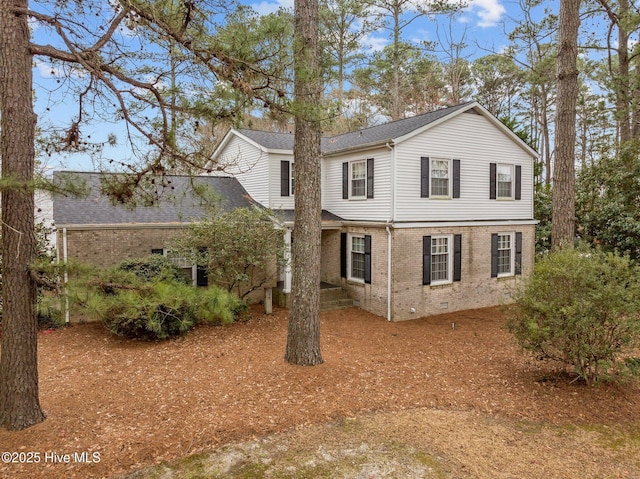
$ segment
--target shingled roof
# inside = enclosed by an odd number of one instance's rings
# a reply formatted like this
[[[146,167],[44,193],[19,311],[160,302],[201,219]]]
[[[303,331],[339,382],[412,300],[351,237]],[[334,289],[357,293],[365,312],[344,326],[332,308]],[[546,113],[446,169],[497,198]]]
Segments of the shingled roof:
[[[84,184],[89,194],[81,197],[54,195],[53,216],[54,222],[58,228],[85,225],[109,225],[164,224],[183,223],[203,218],[207,213],[207,209],[212,203],[208,200],[212,194],[217,200],[217,206],[225,212],[240,207],[247,207],[255,204],[246,191],[236,179],[231,177],[197,176],[164,176],[162,181],[157,181],[154,190],[158,198],[154,205],[132,207],[125,205],[114,205],[102,191],[102,180],[112,174],[105,173],[60,171],[54,173],[54,181],[62,182],[66,179],[77,185]],[[208,190],[203,195],[202,186]]]
[[[330,154],[339,151],[368,145],[379,144],[392,141],[430,124],[453,113],[458,110],[468,107],[473,101],[426,113],[339,135],[322,138],[322,154]],[[292,151],[294,144],[294,135],[290,133],[283,133],[262,131],[246,129],[238,129],[240,134],[269,150],[281,150]]]

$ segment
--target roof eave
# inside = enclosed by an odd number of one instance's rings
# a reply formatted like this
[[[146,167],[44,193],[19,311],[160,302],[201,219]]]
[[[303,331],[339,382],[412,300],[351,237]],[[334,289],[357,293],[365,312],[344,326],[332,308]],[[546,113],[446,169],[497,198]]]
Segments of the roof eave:
[[[360,145],[352,146],[336,150],[331,150],[327,152],[322,153],[323,157],[328,157],[340,155],[346,153],[353,151],[363,151],[375,149],[386,146],[393,146],[396,142],[393,138],[387,138],[389,139],[380,140]]]

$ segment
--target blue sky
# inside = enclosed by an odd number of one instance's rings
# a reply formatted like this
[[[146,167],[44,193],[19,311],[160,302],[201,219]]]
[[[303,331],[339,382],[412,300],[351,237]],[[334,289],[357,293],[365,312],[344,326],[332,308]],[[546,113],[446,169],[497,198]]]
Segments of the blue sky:
[[[417,42],[422,40],[438,42],[459,41],[463,38],[468,46],[462,55],[470,60],[493,52],[502,50],[507,43],[506,34],[513,29],[513,19],[519,19],[521,15],[518,1],[488,0],[472,0],[470,4],[459,14],[450,20],[443,16],[432,18],[422,17],[414,21],[403,33],[405,39]],[[65,84],[57,82],[64,75],[59,75],[56,69],[43,62],[37,62],[34,71],[34,86],[36,90],[36,112],[44,123],[48,119],[65,120],[67,126],[76,112],[74,104],[65,102],[64,97]],[[84,134],[90,134],[93,141],[105,141],[108,133],[115,133],[120,143],[116,148],[106,147],[104,151],[105,156],[120,160],[127,155],[123,125],[104,121],[91,130],[85,129]],[[67,158],[57,155],[46,161],[50,169],[59,169],[93,170],[96,166],[92,164],[87,155],[77,154]],[[247,2],[259,13],[266,14],[273,12],[280,8],[293,9],[293,0],[284,0],[270,1],[265,0],[258,3]],[[365,41],[364,48],[369,51],[379,50],[389,43],[388,32],[383,30],[371,34]],[[52,41],[44,29],[34,29],[35,42],[48,43]]]

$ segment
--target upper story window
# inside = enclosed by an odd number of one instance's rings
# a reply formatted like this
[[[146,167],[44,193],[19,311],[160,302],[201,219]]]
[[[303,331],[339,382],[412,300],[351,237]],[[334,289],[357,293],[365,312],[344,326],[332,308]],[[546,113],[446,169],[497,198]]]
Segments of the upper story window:
[[[293,196],[294,190],[294,163],[290,161],[282,160],[280,170],[281,196]]]
[[[502,164],[497,164],[497,198],[500,199],[500,198],[511,199],[512,197],[513,169],[512,165]]]
[[[431,161],[431,170],[430,175],[432,196],[450,197],[450,192],[449,188],[450,182],[450,160],[437,160],[435,159]]]
[[[521,200],[522,176],[522,169],[521,165],[490,163],[490,177],[489,179],[490,199],[510,199]]]
[[[351,198],[365,197],[366,193],[366,161],[359,161],[351,164]]]
[[[374,198],[374,158],[349,162],[342,163],[342,195],[343,199],[355,199]]]
[[[441,159],[426,157],[421,157],[420,170],[420,196],[423,198],[435,197],[433,198],[460,198],[461,172],[461,163],[459,159]]]

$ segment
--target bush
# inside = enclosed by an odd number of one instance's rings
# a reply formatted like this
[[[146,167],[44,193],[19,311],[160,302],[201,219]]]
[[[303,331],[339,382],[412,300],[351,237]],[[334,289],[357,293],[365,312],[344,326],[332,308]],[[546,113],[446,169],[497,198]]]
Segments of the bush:
[[[227,324],[234,321],[236,312],[240,307],[240,302],[230,294],[216,287],[198,288],[170,281],[134,285],[122,285],[113,288],[106,294],[101,288],[98,293],[90,296],[86,306],[88,310],[97,316],[112,333],[129,338],[149,340],[170,338],[185,334],[197,324],[205,323],[214,324]]]
[[[556,360],[572,367],[578,378],[591,383],[620,371],[628,361],[616,361],[637,344],[640,330],[640,286],[637,268],[629,258],[584,247],[574,248],[568,247],[544,256],[539,259],[523,289],[516,294],[516,302],[507,309],[507,326],[522,348],[538,353],[541,359]]]
[[[189,280],[184,273],[182,269],[174,264],[171,260],[164,256],[159,254],[153,254],[142,258],[129,260],[123,262],[118,265],[119,270],[130,272],[134,274],[143,281],[151,282],[160,281],[173,281],[185,284],[189,284]]]

